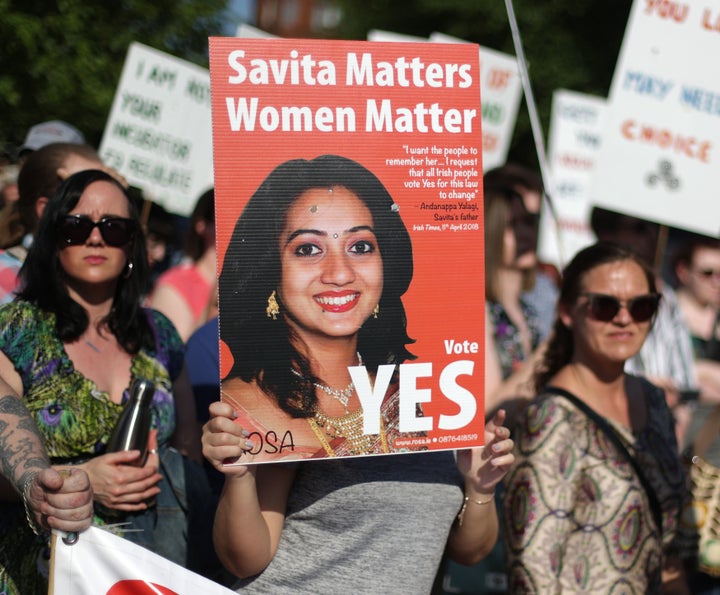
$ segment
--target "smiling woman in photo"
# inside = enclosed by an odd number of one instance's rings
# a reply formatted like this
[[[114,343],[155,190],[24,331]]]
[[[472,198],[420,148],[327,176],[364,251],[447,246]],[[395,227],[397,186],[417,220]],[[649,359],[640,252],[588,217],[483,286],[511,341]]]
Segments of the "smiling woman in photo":
[[[256,442],[277,436],[277,447],[283,446],[281,453],[273,452],[273,445],[257,444],[250,461],[388,453],[393,451],[393,441],[398,432],[399,396],[395,371],[382,405],[379,434],[362,434],[363,412],[348,367],[363,366],[373,375],[379,364],[397,365],[413,357],[405,346],[413,341],[407,336],[405,311],[401,299],[413,274],[411,241],[392,197],[373,173],[349,159],[325,155],[312,161],[294,160],[277,167],[254,194],[237,222],[220,274],[221,334],[235,361],[222,385],[223,399],[235,406],[241,422]]]

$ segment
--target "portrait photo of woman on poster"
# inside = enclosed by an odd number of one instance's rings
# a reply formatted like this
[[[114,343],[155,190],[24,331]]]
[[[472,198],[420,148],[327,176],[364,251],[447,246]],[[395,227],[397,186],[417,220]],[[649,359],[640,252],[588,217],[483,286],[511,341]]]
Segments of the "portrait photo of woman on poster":
[[[351,159],[327,154],[311,160],[295,159],[278,165],[255,191],[238,219],[226,251],[219,280],[220,334],[234,361],[222,383],[222,400],[232,405],[251,445],[238,463],[375,454],[425,449],[424,440],[413,441],[414,446],[395,448],[399,419],[398,364],[416,358],[406,347],[413,342],[406,332],[406,313],[401,299],[414,276],[411,239],[392,197],[375,174]],[[363,408],[348,367],[364,366],[373,387],[379,365],[396,366],[380,408],[379,433],[363,434]],[[403,437],[423,435],[403,433]]]

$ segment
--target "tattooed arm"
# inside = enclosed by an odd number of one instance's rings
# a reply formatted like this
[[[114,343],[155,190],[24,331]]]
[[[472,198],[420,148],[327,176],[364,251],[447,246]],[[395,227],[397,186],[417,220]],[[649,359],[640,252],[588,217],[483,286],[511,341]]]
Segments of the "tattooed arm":
[[[65,531],[80,531],[88,527],[92,519],[92,493],[88,477],[83,471],[76,469],[61,473],[52,469],[37,428],[21,398],[14,394],[10,386],[0,379],[0,403],[0,470],[6,479],[0,487],[0,500],[22,499],[26,508],[28,520],[35,531],[53,528]],[[9,489],[10,485],[14,486],[15,492]]]

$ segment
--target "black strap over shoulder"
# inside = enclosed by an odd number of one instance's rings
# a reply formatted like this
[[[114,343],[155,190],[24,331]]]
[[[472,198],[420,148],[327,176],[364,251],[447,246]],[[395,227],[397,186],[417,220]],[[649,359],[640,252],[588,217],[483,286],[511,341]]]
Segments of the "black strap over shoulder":
[[[562,388],[554,386],[547,386],[544,391],[553,394],[564,397],[594,422],[626,458],[633,468],[647,495],[653,517],[660,535],[663,533],[662,514],[661,506],[656,493],[650,484],[637,461],[628,450],[621,438],[604,417],[599,414],[579,398],[570,392]]]
[[[718,330],[720,326],[720,309],[715,318],[711,335],[705,346],[705,353],[703,354],[705,358],[715,361],[720,361],[720,341],[718,338]]]

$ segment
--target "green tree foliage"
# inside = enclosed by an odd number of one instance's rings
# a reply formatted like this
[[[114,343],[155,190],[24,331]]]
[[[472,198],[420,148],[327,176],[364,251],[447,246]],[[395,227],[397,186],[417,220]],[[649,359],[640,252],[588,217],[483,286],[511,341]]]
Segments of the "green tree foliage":
[[[0,0],[0,140],[21,142],[29,126],[48,119],[63,119],[79,127],[93,145],[99,143],[130,41],[137,41],[202,65],[207,65],[207,36],[220,34],[227,0]],[[632,2],[625,0],[513,0],[543,130],[547,132],[553,91],[562,88],[606,97]],[[504,0],[335,0],[344,13],[337,37],[365,40],[370,29],[380,29],[424,37],[438,31],[510,54],[515,54]],[[532,164],[535,158],[535,148],[526,107],[522,104],[509,158]]]
[[[513,6],[523,44],[523,50],[528,63],[530,78],[543,129],[547,135],[553,91],[560,88],[606,97],[608,92],[632,2],[624,0],[513,0]],[[370,28],[426,37],[433,32],[440,32],[510,54],[515,55],[505,2],[498,0],[338,0],[344,9],[341,36],[353,39],[365,39]],[[536,153],[525,103],[520,109],[516,130],[509,157],[533,165]]]
[[[51,119],[66,120],[81,129],[91,144],[99,144],[129,44],[136,41],[202,65],[207,65],[207,36],[220,33],[226,0],[0,0],[0,136],[0,140],[21,143],[29,126]]]

